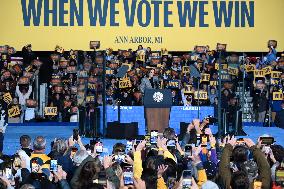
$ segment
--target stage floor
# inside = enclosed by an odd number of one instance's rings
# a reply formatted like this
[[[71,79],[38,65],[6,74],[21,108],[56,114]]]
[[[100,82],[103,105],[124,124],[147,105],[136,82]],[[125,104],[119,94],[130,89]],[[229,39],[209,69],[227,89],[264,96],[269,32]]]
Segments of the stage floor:
[[[55,138],[61,138],[59,137],[68,138],[72,135],[72,130],[77,127],[71,126],[8,126],[5,134],[4,143],[4,153],[10,155],[14,153],[20,148],[19,141],[20,136],[25,134],[29,135],[33,140],[36,136],[43,135],[47,140],[47,152],[51,151],[50,150],[50,145],[51,141]],[[260,135],[267,134],[271,135],[276,138],[276,143],[284,146],[284,129],[273,127],[268,128],[266,127],[260,127],[244,126],[244,130],[248,135],[251,139],[256,140]],[[103,139],[104,148],[108,149],[109,153],[112,151],[112,147],[115,143],[119,142],[126,143],[126,141],[124,140],[107,139]],[[89,143],[90,139],[84,138],[82,139],[85,144]],[[214,134],[217,130],[217,127],[212,127],[212,131]]]

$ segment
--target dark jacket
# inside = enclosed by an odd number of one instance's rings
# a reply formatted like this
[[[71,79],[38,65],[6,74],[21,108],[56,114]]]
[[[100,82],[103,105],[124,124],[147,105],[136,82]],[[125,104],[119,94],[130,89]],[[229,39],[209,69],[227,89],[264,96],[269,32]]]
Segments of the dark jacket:
[[[266,91],[255,90],[253,97],[253,107],[255,111],[259,112],[263,112],[267,110],[268,100],[266,96]]]
[[[283,109],[279,112],[277,112],[275,119],[275,121],[274,122],[277,127],[284,128],[284,109]]]
[[[253,152],[253,157],[257,164],[258,168],[259,176],[258,175],[259,178],[262,182],[262,189],[270,189],[271,175],[271,171],[270,166],[263,153],[256,146],[252,146],[251,148],[252,154]],[[224,149],[221,157],[219,169],[220,179],[221,185],[222,183],[223,188],[227,189],[231,189],[230,188],[231,179],[232,175],[230,167],[230,157],[232,156],[233,146],[229,144],[227,144]],[[251,183],[250,189],[254,188],[253,187],[253,183]]]

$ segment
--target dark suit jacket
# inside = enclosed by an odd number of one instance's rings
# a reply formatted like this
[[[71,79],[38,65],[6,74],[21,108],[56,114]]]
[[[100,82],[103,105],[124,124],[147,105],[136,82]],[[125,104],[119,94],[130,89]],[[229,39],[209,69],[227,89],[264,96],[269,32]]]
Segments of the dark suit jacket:
[[[274,122],[276,126],[284,129],[284,109],[283,109],[279,112],[277,112],[276,117]]]

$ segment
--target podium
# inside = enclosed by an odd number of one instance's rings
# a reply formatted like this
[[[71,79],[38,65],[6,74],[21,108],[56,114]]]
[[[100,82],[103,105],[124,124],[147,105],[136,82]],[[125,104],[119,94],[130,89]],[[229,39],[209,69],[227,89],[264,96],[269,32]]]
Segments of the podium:
[[[145,90],[144,99],[144,106],[145,116],[147,128],[148,131],[154,130],[158,130],[160,133],[164,131],[165,128],[169,127],[170,109],[172,105],[172,99],[171,90],[169,89],[160,89],[162,90],[154,89],[147,89]]]

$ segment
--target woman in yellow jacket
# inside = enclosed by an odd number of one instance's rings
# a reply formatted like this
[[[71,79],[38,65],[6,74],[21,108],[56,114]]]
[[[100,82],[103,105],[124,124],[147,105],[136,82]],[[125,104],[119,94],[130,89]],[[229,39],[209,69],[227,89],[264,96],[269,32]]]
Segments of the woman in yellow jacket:
[[[141,155],[141,151],[145,148],[146,142],[144,139],[142,142],[138,144],[135,152],[134,153],[134,178],[136,179],[140,179],[143,171]],[[196,152],[193,160],[197,168],[198,172],[198,186],[201,186],[207,180],[206,173],[202,166],[202,164],[198,155],[200,151],[196,150]],[[168,150],[166,144],[166,139],[159,139],[158,137],[158,141],[157,145],[158,149],[158,154],[164,156],[164,158],[168,158],[173,159],[176,163],[176,159]],[[166,171],[167,167],[163,165],[158,167],[157,174],[158,175],[157,186],[158,189],[167,189],[167,187],[162,175],[165,171]]]

